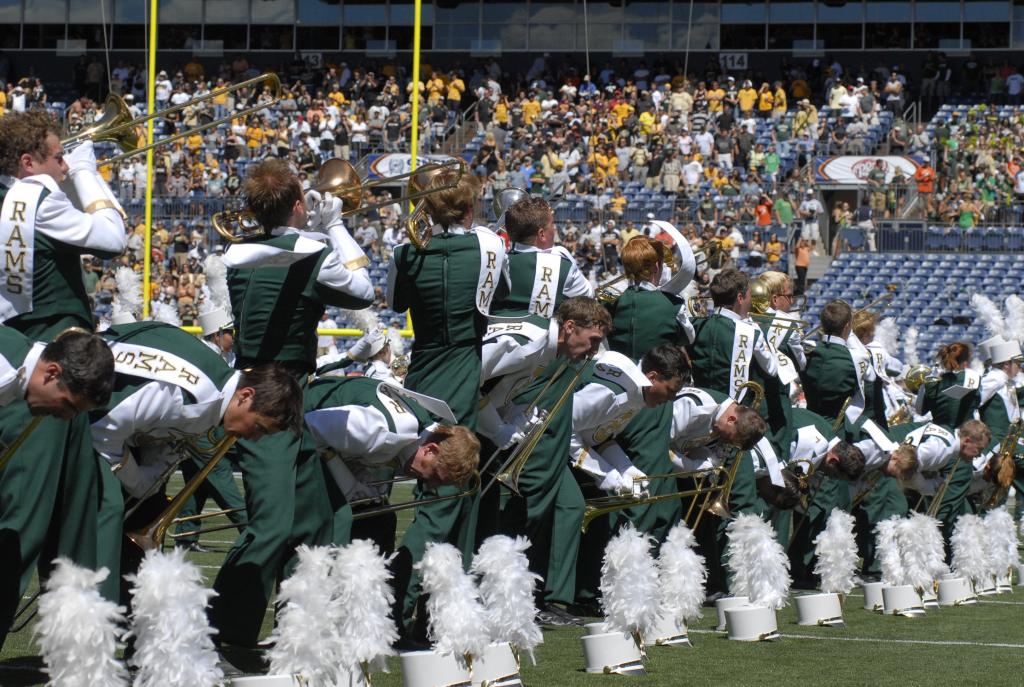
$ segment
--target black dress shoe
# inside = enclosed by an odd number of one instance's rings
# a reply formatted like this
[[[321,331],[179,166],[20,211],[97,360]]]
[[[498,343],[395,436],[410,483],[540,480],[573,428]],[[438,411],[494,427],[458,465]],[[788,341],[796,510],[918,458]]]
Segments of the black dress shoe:
[[[541,624],[559,627],[576,626],[582,627],[584,623],[583,619],[571,613],[567,610],[555,604],[546,604],[538,613],[538,620]]]
[[[429,643],[419,641],[409,636],[401,636],[394,645],[394,648],[398,651],[423,651],[431,649]]]
[[[603,612],[598,601],[591,601],[577,602],[568,606],[568,611],[575,616],[586,617],[603,617]]]

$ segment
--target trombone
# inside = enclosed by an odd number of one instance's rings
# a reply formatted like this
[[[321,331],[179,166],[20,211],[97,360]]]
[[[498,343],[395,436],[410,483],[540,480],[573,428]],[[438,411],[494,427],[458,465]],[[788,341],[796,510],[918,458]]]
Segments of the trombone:
[[[876,316],[884,311],[893,301],[896,293],[899,289],[899,285],[894,283],[886,284],[887,293],[881,295],[871,301],[863,307],[854,310],[853,315],[855,316],[859,313],[871,310],[877,307]],[[805,334],[804,339],[805,341],[818,333],[822,328],[822,324],[820,323]]]
[[[458,493],[445,496],[437,496],[424,499],[392,504],[384,502],[384,497],[359,499],[348,502],[349,506],[356,506],[368,504],[380,504],[373,508],[370,508],[353,513],[352,520],[359,520],[397,512],[424,505],[456,500],[473,497],[480,491],[481,481],[480,471],[474,471],[469,478],[469,486]],[[378,482],[371,482],[368,486],[377,486],[407,479],[403,477],[390,480],[385,480]]]
[[[86,140],[113,142],[122,149],[122,153],[100,161],[99,165],[109,165],[210,129],[237,118],[243,118],[273,105],[282,98],[283,92],[281,82],[276,74],[268,72],[256,77],[220,88],[187,102],[133,119],[126,103],[120,96],[112,93],[107,96],[102,115],[89,126],[61,141],[62,147],[66,149]],[[145,145],[140,145],[138,128],[151,120],[162,119],[202,102],[210,101],[223,95],[261,84],[271,88],[272,101],[256,105]]]
[[[168,504],[164,511],[151,523],[144,529],[132,532],[126,535],[130,541],[144,551],[161,548],[169,527],[176,521],[178,514],[185,505],[187,501],[203,483],[217,464],[228,452],[237,440],[236,436],[225,436],[213,449],[212,455],[206,464],[182,489]]]
[[[697,484],[694,488],[671,493],[640,498],[617,496],[600,497],[587,500],[581,527],[581,532],[586,533],[591,522],[597,517],[621,510],[689,497],[693,497],[695,502],[703,493],[710,497],[711,493],[720,492],[731,486],[731,481],[704,486],[704,479],[712,475],[717,477],[727,472],[721,467],[714,467],[693,471],[683,471],[647,476],[644,481],[667,479],[699,478]]]
[[[323,164],[318,171],[313,190],[321,194],[328,193],[342,200],[342,216],[350,216],[397,203],[418,200],[437,192],[453,188],[459,183],[465,164],[459,159],[438,163],[428,163],[414,171],[373,180],[362,179],[353,164],[340,158],[332,158]],[[211,221],[214,228],[225,240],[232,243],[263,238],[267,233],[267,228],[262,226],[249,209],[222,211],[214,214]],[[444,170],[457,170],[458,175],[454,182],[429,188],[411,189],[404,195],[370,203],[364,202],[367,192],[403,179],[411,179],[419,173],[432,177]]]

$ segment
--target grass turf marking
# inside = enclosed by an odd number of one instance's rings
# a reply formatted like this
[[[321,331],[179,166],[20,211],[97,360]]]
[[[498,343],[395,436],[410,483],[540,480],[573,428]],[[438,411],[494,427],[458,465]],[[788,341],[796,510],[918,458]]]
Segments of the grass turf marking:
[[[823,636],[780,633],[781,639],[799,639],[829,641],[868,642],[869,643],[889,643],[946,646],[967,646],[993,648],[1001,648],[1024,649],[1024,644],[994,643],[960,641],[918,640],[887,638],[851,637],[835,636]],[[722,635],[725,633],[714,630],[687,628],[688,633],[716,635]]]

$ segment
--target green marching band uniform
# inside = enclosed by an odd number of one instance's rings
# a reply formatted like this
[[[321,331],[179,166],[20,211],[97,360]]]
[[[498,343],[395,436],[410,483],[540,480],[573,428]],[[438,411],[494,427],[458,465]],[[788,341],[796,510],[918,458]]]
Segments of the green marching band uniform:
[[[531,314],[551,319],[564,298],[579,296],[593,296],[593,289],[580,271],[574,259],[565,248],[559,247],[544,250],[528,244],[514,243],[507,256],[509,280],[508,284],[501,283],[495,296],[491,314],[502,317],[509,316],[516,317]]]
[[[544,586],[537,592],[543,605],[554,602],[568,605],[574,601],[577,550],[584,506],[582,495],[566,461],[572,430],[572,389],[584,381],[586,373],[578,375],[584,362],[572,362],[558,353],[559,324],[555,321],[531,315],[516,321],[497,321],[489,327],[484,339],[480,414],[477,431],[494,446],[505,444],[501,434],[527,421],[523,413],[531,406],[550,413],[561,398],[569,394],[550,419],[519,475],[518,494],[509,493],[502,504],[496,504],[499,488],[492,488],[481,500],[481,515],[477,533],[478,542],[495,531],[511,535],[522,534],[530,539],[531,545],[527,552],[531,570],[543,578]],[[501,507],[496,523],[485,521],[490,509]]]
[[[446,229],[434,225],[430,241],[424,249],[405,243],[394,250],[389,267],[387,296],[389,307],[396,312],[409,311],[417,334],[412,349],[405,385],[407,389],[430,396],[444,398],[459,424],[475,430],[479,396],[478,390],[481,370],[481,343],[499,282],[507,278],[506,253],[502,239],[485,227],[478,226],[470,230],[457,224]],[[401,542],[394,562],[396,598],[395,621],[406,631],[412,631],[411,620],[420,596],[419,574],[412,567],[422,558],[427,542],[449,542],[459,546],[468,566],[475,541],[472,499],[456,499],[426,504],[417,508],[414,519]],[[461,490],[449,485],[427,490],[421,484],[416,487],[416,499],[454,495]],[[424,613],[418,620],[425,622]]]
[[[228,366],[220,356],[195,337],[174,326],[156,322],[143,322],[113,326],[102,333],[114,355],[116,376],[113,394],[107,405],[88,412],[95,451],[107,467],[103,470],[99,517],[100,565],[108,568],[112,574],[106,579],[118,590],[123,574],[133,571],[143,553],[131,546],[123,548],[122,533],[146,525],[164,509],[166,502],[163,488],[166,480],[181,458],[181,448],[174,443],[203,436],[211,429],[220,425],[229,400],[238,383],[240,374]],[[125,521],[126,497],[139,506],[133,517]],[[121,600],[127,602],[126,588],[121,589]]]
[[[715,391],[736,398],[745,382],[777,376],[778,366],[776,358],[766,346],[763,333],[757,325],[726,308],[717,308],[711,315],[693,320],[694,339],[688,350],[692,365],[694,385],[706,391]],[[735,452],[726,467],[732,469],[734,461],[740,461],[729,495],[729,508],[732,513],[755,513],[762,516],[767,514],[767,506],[757,495],[753,463],[744,452]],[[699,530],[695,534],[706,552],[714,554],[708,557],[709,587],[720,591],[725,585],[723,555],[726,539],[726,522],[703,517]]]
[[[979,417],[991,431],[991,442],[977,462],[982,465],[997,451],[1010,430],[1012,424],[1021,422],[1020,400],[1014,380],[1009,379],[1005,372],[993,367],[982,377],[979,402]],[[1016,467],[1016,473],[1013,485],[1019,495],[1024,493],[1024,449],[1019,442],[1012,450]],[[1018,505],[1023,497],[1018,496]]]
[[[642,476],[617,441],[618,436],[645,406],[644,390],[650,383],[637,364],[622,354],[606,350],[591,361],[588,380],[575,391],[573,400],[572,433],[569,458],[585,495],[593,495],[595,482],[599,491],[615,494],[634,494],[634,479]],[[579,544],[576,586],[576,601],[586,604],[596,600],[604,545],[610,535],[610,520],[601,518],[593,522]]]
[[[96,169],[90,142],[78,152],[63,188],[45,173],[20,179],[0,176],[0,238],[6,255],[0,270],[0,321],[35,341],[50,341],[70,326],[92,331],[94,324],[82,276],[81,255],[86,254],[111,259],[123,252],[127,244],[122,209]],[[93,452],[87,418],[80,415],[69,421],[46,417],[0,474],[0,557],[4,562],[0,579],[0,641],[5,638],[18,603],[31,579],[31,570],[38,561],[41,577],[45,578],[55,557],[64,556],[83,566],[94,568],[97,561],[96,509],[101,466]],[[0,410],[0,438],[9,443],[31,421],[26,404],[14,403]],[[84,211],[74,206],[67,192],[73,192]]]
[[[211,499],[224,511],[227,518],[240,532],[244,529],[246,521],[244,497],[239,489],[229,460],[220,460],[179,512],[180,519],[202,514],[206,501]],[[212,448],[225,436],[223,430],[218,428],[195,441],[198,451],[181,462],[179,468],[187,484],[207,465]],[[198,547],[200,526],[193,520],[177,523],[175,541],[177,546]],[[233,368],[235,358],[233,353],[223,353],[219,346],[204,338],[204,344],[219,355]],[[222,324],[233,329],[233,322],[225,312]]]
[[[840,442],[827,419],[809,410],[798,408],[793,408],[788,442],[784,445],[777,445],[776,449],[791,468],[800,467],[805,474],[813,470],[815,474],[810,477],[808,493],[809,497],[804,513],[792,516],[794,531],[779,532],[780,538],[788,548],[792,578],[805,583],[813,578],[814,540],[824,528],[832,509],[850,510],[850,496],[847,482],[817,472],[827,452]]]
[[[807,366],[800,374],[808,409],[825,418],[840,439],[852,441],[862,438],[855,426],[855,422],[867,420],[866,398],[873,393],[875,376],[870,354],[862,345],[851,346],[849,341],[839,336],[825,334],[807,356]],[[866,559],[873,560],[873,522],[878,513],[889,512],[892,507],[900,507],[902,496],[898,481],[883,474],[875,486],[854,513],[857,520],[859,544]],[[805,533],[791,548],[791,558],[810,559],[812,543]],[[845,485],[839,490],[829,489],[827,493],[834,495],[849,488]],[[884,433],[884,407],[882,423],[875,422]]]
[[[605,304],[612,318],[612,328],[608,336],[608,348],[638,362],[648,351],[660,345],[684,346],[692,342],[693,328],[687,317],[686,304],[682,298],[656,288],[649,282],[632,282],[615,301]],[[642,408],[618,436],[617,442],[637,468],[647,474],[665,474],[675,470],[669,459],[669,443],[673,412],[671,403],[652,408]],[[657,503],[639,506],[626,510],[612,518],[613,523],[629,521],[659,542],[664,540],[671,528],[681,518],[682,506],[679,500],[670,499]],[[650,495],[655,496],[676,492],[676,480],[660,479],[650,482]]]
[[[316,367],[317,325],[327,305],[357,309],[368,307],[373,301],[373,288],[366,269],[368,260],[339,219],[328,220],[324,233],[303,232],[291,227],[276,227],[265,240],[232,244],[224,254],[234,321],[237,329],[234,344],[237,369],[276,361],[290,370],[304,389]],[[213,586],[218,595],[212,601],[210,615],[221,642],[247,647],[256,646],[264,615],[277,581],[285,577],[294,565],[294,549],[298,544],[323,545],[332,540],[332,514],[324,471],[308,431],[300,437],[283,431],[255,442],[237,441],[237,465],[243,476],[248,524],[231,548]]]
[[[329,475],[328,489],[334,514],[332,543],[341,546],[349,543],[352,529],[352,500],[382,496],[381,490],[368,493],[354,491],[363,484],[378,479],[375,473],[382,467],[397,468],[398,475],[427,432],[436,422],[424,404],[441,420],[454,425],[454,417],[444,402],[407,391],[391,383],[367,377],[328,377],[317,378],[305,391],[304,408],[306,426],[315,440],[313,447],[303,446],[303,451],[319,451],[326,457],[325,466]]]

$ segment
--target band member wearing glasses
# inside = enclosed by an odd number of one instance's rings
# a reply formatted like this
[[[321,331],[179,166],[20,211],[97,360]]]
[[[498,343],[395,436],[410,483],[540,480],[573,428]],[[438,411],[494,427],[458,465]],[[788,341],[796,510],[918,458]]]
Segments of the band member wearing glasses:
[[[123,213],[113,193],[98,172],[92,142],[84,142],[65,156],[56,122],[46,111],[10,113],[0,120],[0,233],[5,257],[0,268],[0,321],[36,341],[50,341],[72,325],[90,331],[95,326],[82,276],[81,255],[111,258],[123,252],[127,244]],[[70,420],[46,418],[8,465],[0,484],[0,531],[14,533],[4,537],[0,554],[7,561],[21,561],[0,571],[0,588],[8,590],[28,582],[26,569],[39,559],[41,577],[46,578],[52,559],[62,555],[87,568],[96,566],[96,503],[100,466],[92,452],[87,419],[80,415]],[[0,423],[18,432],[30,421],[27,409],[19,403],[0,412]],[[17,603],[17,594],[5,592],[4,608],[0,610],[0,627],[7,628],[10,617],[5,606]]]

